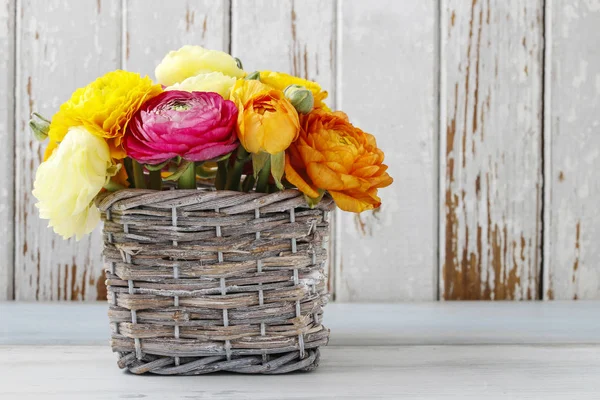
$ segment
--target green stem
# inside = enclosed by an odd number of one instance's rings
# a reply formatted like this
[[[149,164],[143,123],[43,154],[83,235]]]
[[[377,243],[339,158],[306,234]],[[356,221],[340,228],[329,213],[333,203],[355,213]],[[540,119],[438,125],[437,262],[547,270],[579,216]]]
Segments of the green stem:
[[[268,183],[271,172],[270,164],[271,164],[270,158],[269,158],[259,173],[259,174],[256,187],[256,192],[265,193],[267,193],[268,187]]]
[[[159,170],[155,171],[150,171],[149,174],[149,178],[150,188],[156,190],[162,190],[162,179],[161,172],[162,171]]]
[[[145,189],[146,188],[146,184],[144,175],[142,167],[137,161],[133,160],[132,161],[133,176],[134,184],[135,188],[141,189]]]
[[[227,176],[227,164],[228,160],[217,161],[218,171],[217,169],[217,174],[215,178],[215,188],[218,190],[223,190],[225,187]]]
[[[178,189],[196,189],[196,178],[195,165],[192,161],[185,171],[178,180]]]
[[[228,171],[227,176],[226,184],[225,186],[227,190],[233,190],[238,191],[240,187],[240,182],[243,168],[250,154],[241,146],[239,146],[236,155],[235,161],[233,167]]]
[[[134,161],[130,158],[129,157],[125,158],[123,163],[127,174],[127,179],[129,183],[129,186],[133,188],[135,185],[133,178],[133,167],[132,162]]]
[[[253,188],[256,181],[253,174],[248,174],[250,175],[247,175],[243,182],[242,187],[242,191],[247,192],[251,191]]]

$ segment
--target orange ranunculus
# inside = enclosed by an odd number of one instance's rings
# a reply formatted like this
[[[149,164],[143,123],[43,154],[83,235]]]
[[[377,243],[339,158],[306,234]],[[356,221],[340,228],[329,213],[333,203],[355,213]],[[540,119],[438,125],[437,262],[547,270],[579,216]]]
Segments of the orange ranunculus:
[[[287,100],[282,92],[274,89],[256,80],[238,80],[232,89],[230,99],[235,102],[238,109],[238,118],[236,126],[236,133],[244,148],[250,153],[266,152],[273,155],[283,151],[297,138],[299,130],[299,121],[297,112],[291,103]]]
[[[318,198],[325,190],[329,192],[340,209],[357,213],[379,207],[381,202],[376,189],[390,185],[393,181],[386,171],[388,167],[382,163],[385,155],[377,147],[375,138],[350,124],[346,115],[341,112],[330,113],[316,108],[307,115],[301,116],[301,128],[299,137],[286,151],[285,175],[287,180],[310,198]]]

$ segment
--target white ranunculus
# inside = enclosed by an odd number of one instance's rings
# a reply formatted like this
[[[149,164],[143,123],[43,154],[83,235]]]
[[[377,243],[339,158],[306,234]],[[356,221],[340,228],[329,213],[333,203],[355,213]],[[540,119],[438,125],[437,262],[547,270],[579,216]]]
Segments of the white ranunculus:
[[[195,76],[212,72],[220,72],[228,76],[239,78],[245,76],[245,72],[239,68],[235,59],[230,55],[224,52],[215,50],[209,50],[199,46],[186,45],[176,51],[172,51],[167,54],[156,68],[155,71],[157,82],[165,86],[169,86],[182,82],[186,79]]]
[[[38,200],[37,205],[41,218],[49,220],[49,224],[55,232],[66,239],[75,236],[77,240],[94,229],[100,220],[100,213],[93,203],[94,197],[101,191],[107,180],[107,171],[112,165],[109,147],[104,139],[93,135],[85,127],[79,126],[70,129],[58,147],[47,160],[38,167],[35,180],[33,194]]]
[[[181,82],[172,85],[166,88],[166,90],[179,90],[191,92],[195,91],[202,92],[214,92],[220,94],[224,99],[229,99],[231,89],[236,82],[236,78],[225,75],[220,72],[212,72],[210,73],[202,74],[188,78]]]

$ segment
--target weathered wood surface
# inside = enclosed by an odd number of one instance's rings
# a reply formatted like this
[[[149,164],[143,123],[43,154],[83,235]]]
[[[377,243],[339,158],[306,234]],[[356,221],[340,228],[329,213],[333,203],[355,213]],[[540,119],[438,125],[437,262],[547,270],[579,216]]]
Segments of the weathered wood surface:
[[[340,245],[336,287],[337,299],[344,301],[374,301],[429,300],[437,298],[437,264],[436,254],[437,242],[437,153],[437,94],[436,3],[432,1],[413,1],[400,3],[394,0],[380,1],[347,0],[340,2],[339,21],[341,30],[337,44],[339,53],[337,105],[349,115],[352,122],[366,131],[376,135],[379,147],[385,149],[387,166],[395,184],[380,191],[383,205],[379,210],[358,215],[347,213],[341,214]]]
[[[105,291],[101,255],[102,241],[99,228],[79,242],[72,240],[64,241],[47,227],[47,221],[39,220],[34,198],[31,194],[36,169],[43,157],[43,146],[33,138],[27,125],[30,113],[35,110],[48,117],[52,116],[76,88],[84,85],[101,75],[120,66],[121,2],[117,0],[49,1],[23,0],[18,3],[17,18],[19,47],[17,57],[16,139],[15,264],[15,296],[17,300],[92,300],[105,297]]]
[[[140,398],[149,399],[181,398],[200,399],[211,398],[234,399],[295,399],[304,398],[327,399],[481,399],[543,399],[547,400],[580,399],[597,399],[600,388],[600,348],[596,346],[575,345],[563,346],[473,346],[416,346],[328,347],[323,349],[319,370],[311,373],[299,373],[274,377],[221,374],[199,377],[177,377],[145,379],[122,373],[114,365],[114,357],[102,346],[34,346],[0,347],[0,396],[4,399],[73,399]]]
[[[227,51],[229,44],[229,0],[186,0],[182,1],[146,0],[126,0],[126,15],[124,40],[122,52],[127,70],[138,72],[154,79],[154,69],[167,53],[187,44],[203,46],[207,48]]]
[[[0,135],[2,139],[0,209],[0,299],[91,300],[104,297],[99,231],[77,243],[60,239],[38,218],[30,190],[44,148],[30,136],[26,123],[33,109],[50,117],[75,89],[105,72],[120,67],[150,75],[166,52],[188,43],[232,51],[249,71],[268,68],[317,80],[330,94],[329,105],[347,112],[354,123],[377,136],[396,184],[381,191],[384,206],[376,213],[338,215],[332,249],[330,290],[336,289],[337,300],[422,300],[440,297],[446,299],[587,299],[600,297],[600,252],[596,247],[600,234],[596,203],[600,195],[599,160],[600,57],[597,48],[600,10],[596,2],[559,0],[475,0],[381,1],[343,0],[179,1],[107,0],[0,0],[0,54],[0,91]],[[546,40],[545,72],[541,61]]]
[[[472,344],[485,345],[531,345],[600,344],[600,319],[595,317],[600,311],[600,301],[575,302],[569,301],[539,302],[458,302],[409,302],[398,304],[380,304],[334,303],[328,304],[323,315],[324,323],[331,331],[329,346],[364,346],[457,345]],[[110,335],[107,313],[108,307],[105,302],[77,303],[32,303],[13,302],[2,304],[0,315],[0,345],[99,345],[108,347],[107,339]]]
[[[232,0],[231,17],[231,54],[241,59],[246,71],[268,70],[288,73],[318,82],[329,94],[326,103],[334,109],[338,108],[336,94],[336,15],[335,2],[331,0],[264,0],[254,1],[250,4],[244,0]],[[333,295],[335,290],[334,282],[336,278],[333,270],[335,254],[335,227],[333,227],[329,245],[331,258],[327,268],[329,272],[329,290]],[[335,226],[335,219],[332,214],[332,226]]]
[[[14,86],[15,80],[14,57],[15,51],[14,24],[15,0],[0,0],[0,54],[3,54],[0,58],[0,138],[2,142],[0,149],[0,203],[0,235],[1,239],[0,244],[0,300],[12,300],[14,293],[13,287],[14,277],[14,162]]]
[[[544,299],[600,299],[600,215],[598,211],[600,195],[600,55],[598,44],[600,40],[600,3],[589,1],[547,0],[548,27],[547,34],[548,48],[546,70],[548,78],[546,102],[545,108],[547,117],[545,142],[548,150],[545,157],[547,165],[545,179],[547,191],[545,230],[548,234],[544,263],[545,279]]]
[[[543,1],[463,0],[443,0],[441,6],[441,49],[440,238],[440,297],[444,299],[537,299],[539,294],[541,264],[542,162]]]

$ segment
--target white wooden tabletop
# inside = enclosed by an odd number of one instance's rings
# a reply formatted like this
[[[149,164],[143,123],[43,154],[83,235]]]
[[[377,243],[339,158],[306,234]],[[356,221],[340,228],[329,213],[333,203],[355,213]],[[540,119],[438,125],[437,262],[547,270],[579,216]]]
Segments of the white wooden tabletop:
[[[108,330],[105,304],[46,304],[0,303],[0,399],[247,399],[562,399],[599,399],[600,386],[600,302],[500,303],[453,303],[375,304],[331,304],[327,306],[325,323],[332,331],[330,345],[322,350],[321,366],[314,372],[275,376],[250,376],[223,373],[196,377],[135,376],[119,370],[108,346]]]

